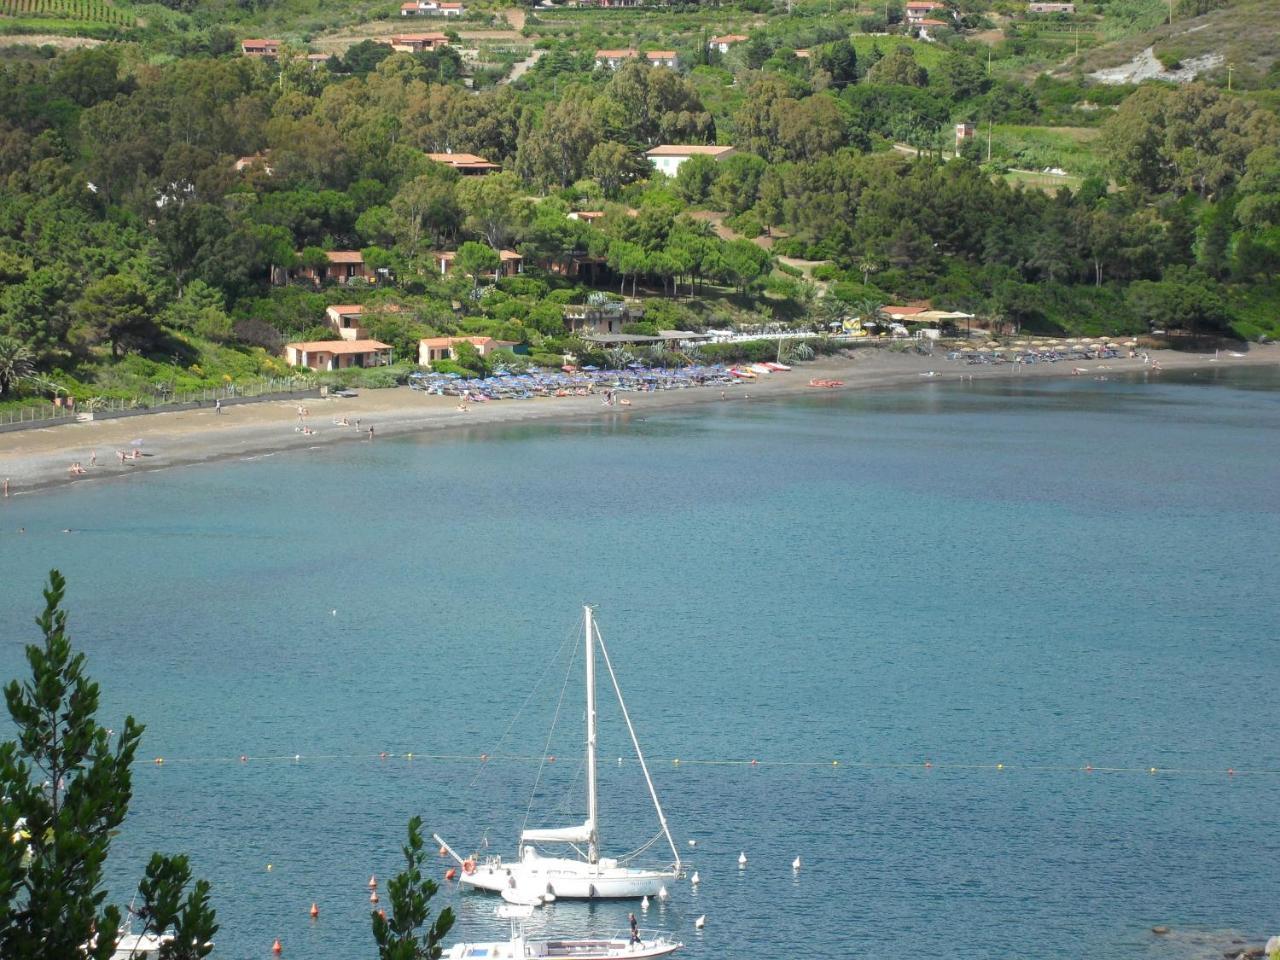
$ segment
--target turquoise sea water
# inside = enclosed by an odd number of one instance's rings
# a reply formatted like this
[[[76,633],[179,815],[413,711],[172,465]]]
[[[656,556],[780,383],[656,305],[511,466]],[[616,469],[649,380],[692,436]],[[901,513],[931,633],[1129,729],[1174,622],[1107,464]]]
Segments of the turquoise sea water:
[[[1155,923],[1265,935],[1280,930],[1273,869],[1280,851],[1280,595],[1274,563],[1280,538],[1280,376],[1271,370],[1164,379],[945,385],[764,403],[738,401],[685,411],[382,441],[174,471],[15,499],[0,505],[0,677],[19,675],[44,572],[56,564],[69,578],[73,633],[102,684],[108,725],[130,711],[149,726],[137,772],[135,804],[111,860],[121,902],[153,848],[188,852],[213,886],[221,923],[217,957],[266,957],[277,935],[287,956],[327,960],[373,956],[365,881],[393,873],[412,813],[466,850],[484,841],[508,856],[525,815],[537,764],[475,757],[550,754],[529,825],[580,820],[580,682],[567,660],[582,601],[593,602],[678,841],[702,887],[682,883],[641,921],[682,937],[689,958],[891,957],[922,949],[961,958],[1173,956],[1146,932]],[[617,853],[657,830],[617,719],[607,708],[602,734],[605,843]],[[558,934],[621,929],[631,904],[557,904],[541,921]],[[502,934],[489,898],[457,895],[443,884],[464,936]],[[549,742],[546,728],[563,690],[560,726]],[[757,767],[689,761],[757,758]]]

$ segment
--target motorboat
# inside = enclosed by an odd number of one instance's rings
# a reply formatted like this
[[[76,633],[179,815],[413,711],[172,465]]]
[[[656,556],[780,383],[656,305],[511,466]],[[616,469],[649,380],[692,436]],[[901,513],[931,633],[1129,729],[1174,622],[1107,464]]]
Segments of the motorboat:
[[[151,933],[136,934],[132,932],[123,932],[116,944],[110,960],[156,960],[160,955],[161,948],[166,944],[172,942],[174,938],[171,934],[158,935]]]
[[[443,960],[552,960],[558,958],[577,960],[644,960],[668,955],[682,948],[683,944],[658,935],[639,930],[634,938],[625,932],[615,936],[583,939],[528,939],[525,932],[524,922],[532,913],[533,907],[505,904],[497,908],[497,916],[511,920],[511,937],[509,941],[465,942],[450,946],[442,955]]]
[[[681,876],[682,865],[614,671],[590,606],[584,606],[583,621],[586,707],[586,818],[581,824],[543,829],[524,829],[521,833],[518,857],[512,862],[497,856],[461,856],[438,835],[433,835],[443,850],[460,864],[459,884],[464,888],[501,894],[509,890],[517,901],[529,904],[542,894],[561,899],[588,899],[639,898],[657,895],[665,886]],[[598,650],[603,660],[656,814],[659,831],[636,850],[616,856],[605,856],[600,832],[597,757],[596,658]],[[669,864],[652,866],[637,865],[638,857],[664,837],[674,859]],[[566,845],[575,855],[545,856],[538,848],[538,844]]]

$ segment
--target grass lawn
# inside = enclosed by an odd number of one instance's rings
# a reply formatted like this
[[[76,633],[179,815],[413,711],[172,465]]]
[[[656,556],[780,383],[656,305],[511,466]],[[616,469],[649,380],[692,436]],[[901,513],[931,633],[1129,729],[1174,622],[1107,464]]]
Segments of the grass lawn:
[[[1100,135],[1100,129],[1092,127],[1052,127],[997,124],[993,127],[992,156],[1019,168],[1038,172],[1048,168],[1061,169],[1078,178],[1091,175],[1104,175],[1103,163],[1094,143]]]

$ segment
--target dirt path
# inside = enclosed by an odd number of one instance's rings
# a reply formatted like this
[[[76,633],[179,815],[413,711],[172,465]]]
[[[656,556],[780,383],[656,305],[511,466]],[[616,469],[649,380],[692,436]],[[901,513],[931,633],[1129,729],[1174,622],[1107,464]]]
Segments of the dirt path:
[[[527,58],[514,64],[510,73],[501,83],[514,83],[538,62],[544,54],[546,50],[533,50]]]
[[[526,13],[524,9],[518,7],[516,8],[509,8],[503,11],[503,14],[514,31],[522,31],[526,22]]]
[[[0,36],[0,47],[23,46],[51,46],[64,50],[98,46],[106,41],[92,38],[63,36],[50,34],[30,34],[24,35]]]

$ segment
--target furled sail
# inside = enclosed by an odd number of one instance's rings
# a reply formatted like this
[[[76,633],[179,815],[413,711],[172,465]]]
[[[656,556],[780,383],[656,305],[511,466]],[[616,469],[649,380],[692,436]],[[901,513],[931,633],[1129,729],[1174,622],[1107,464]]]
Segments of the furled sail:
[[[594,831],[594,824],[590,819],[580,825],[558,828],[536,829],[524,830],[521,835],[521,842],[556,842],[578,844],[585,844],[590,842]]]

